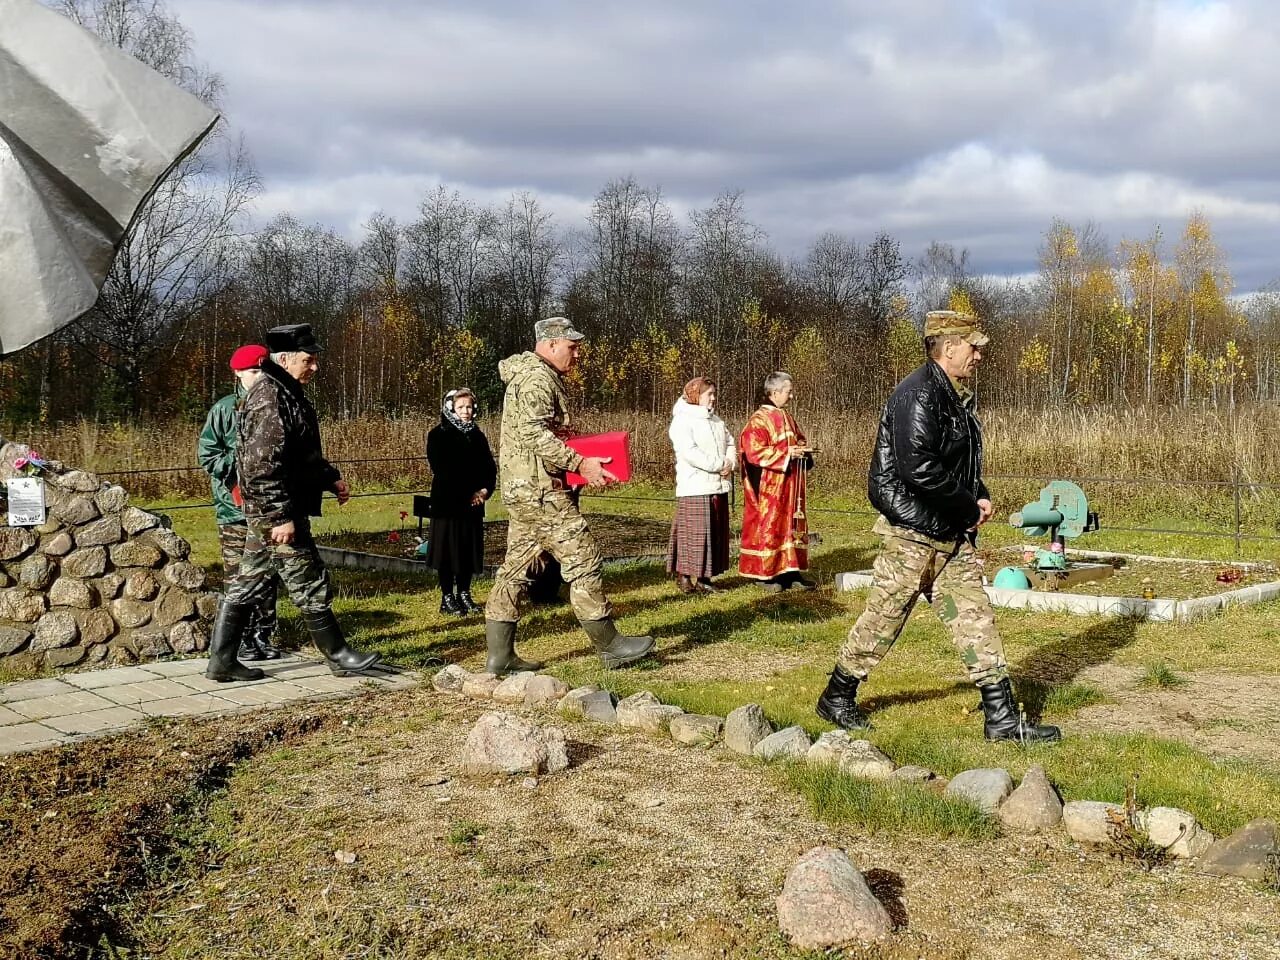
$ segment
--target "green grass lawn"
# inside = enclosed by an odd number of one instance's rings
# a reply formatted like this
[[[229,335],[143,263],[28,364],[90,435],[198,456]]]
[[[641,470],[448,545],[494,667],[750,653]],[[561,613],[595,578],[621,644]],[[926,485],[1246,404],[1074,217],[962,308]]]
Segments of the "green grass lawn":
[[[1268,603],[1192,624],[1153,624],[1001,609],[996,614],[1020,695],[1031,711],[1066,728],[1063,744],[1025,749],[983,741],[977,695],[967,682],[946,632],[924,604],[916,610],[896,647],[865,687],[864,703],[875,715],[870,739],[900,764],[921,764],[948,776],[973,766],[1004,766],[1018,777],[1030,763],[1042,763],[1067,798],[1121,801],[1136,774],[1141,803],[1188,808],[1217,834],[1280,808],[1280,769],[1216,759],[1158,732],[1072,735],[1072,713],[1104,699],[1102,692],[1077,678],[1085,668],[1108,663],[1171,676],[1207,670],[1247,673],[1280,673],[1280,603]],[[518,646],[571,684],[600,683],[623,695],[645,688],[690,711],[724,715],[739,704],[759,703],[776,727],[799,724],[813,735],[830,728],[814,715],[813,706],[838,648],[863,605],[864,593],[767,594],[732,576],[733,590],[709,598],[680,596],[658,563],[611,566],[605,580],[622,628],[657,636],[659,656],[630,670],[602,674],[568,606],[530,608],[521,623]],[[460,621],[439,615],[433,578],[335,571],[337,610],[354,643],[377,650],[389,660],[415,667],[455,661],[476,670],[483,664],[483,625],[479,618]],[[810,526],[823,536],[811,559],[814,571],[828,586],[834,573],[869,567],[875,547],[868,515],[842,512],[859,504],[818,496],[810,512]],[[408,493],[354,500],[342,509],[331,502],[315,530],[414,530],[417,524],[398,515],[410,505]],[[659,488],[633,485],[608,495],[588,496],[585,510],[669,519],[672,510]],[[1097,536],[1107,547],[1215,558],[1231,551],[1231,543],[1196,539]],[[195,559],[214,570],[217,558],[212,516],[205,510],[172,511],[174,528],[193,543]],[[898,822],[967,833],[945,811],[909,817],[901,809],[919,801],[907,790],[880,819],[887,828]],[[828,816],[845,817],[866,804],[834,800],[824,777],[798,776],[792,779]],[[291,607],[285,603],[282,629],[286,641],[305,642]],[[987,542],[1021,542],[1018,532],[993,523]],[[483,598],[488,582],[480,580],[476,592]],[[489,516],[503,516],[499,503]]]

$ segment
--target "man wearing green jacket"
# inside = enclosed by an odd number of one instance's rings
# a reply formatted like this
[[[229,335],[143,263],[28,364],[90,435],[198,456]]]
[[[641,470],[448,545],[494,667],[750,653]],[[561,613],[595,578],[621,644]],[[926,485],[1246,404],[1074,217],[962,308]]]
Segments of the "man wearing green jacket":
[[[198,460],[210,478],[223,565],[228,585],[236,578],[244,552],[248,530],[246,519],[232,492],[237,487],[236,466],[237,411],[250,386],[262,375],[261,364],[268,354],[266,347],[254,344],[240,347],[232,355],[230,365],[239,383],[235,391],[216,402],[209,412],[198,441]],[[270,590],[255,610],[240,640],[237,659],[244,661],[278,660],[282,653],[269,641],[276,629],[277,580],[273,578]]]

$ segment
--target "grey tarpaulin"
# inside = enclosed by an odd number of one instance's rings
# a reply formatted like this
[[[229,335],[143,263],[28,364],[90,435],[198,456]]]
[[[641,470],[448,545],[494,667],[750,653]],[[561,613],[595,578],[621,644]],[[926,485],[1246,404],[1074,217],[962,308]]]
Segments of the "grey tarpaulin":
[[[164,77],[34,0],[0,0],[0,354],[18,350],[77,319],[94,305],[120,242],[142,204],[172,167],[198,144],[219,118],[214,111]]]

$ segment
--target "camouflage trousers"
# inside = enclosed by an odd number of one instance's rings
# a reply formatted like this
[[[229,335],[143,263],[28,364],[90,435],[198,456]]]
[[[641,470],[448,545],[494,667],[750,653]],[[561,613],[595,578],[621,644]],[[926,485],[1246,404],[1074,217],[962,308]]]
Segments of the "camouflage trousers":
[[[218,524],[218,534],[222,562],[226,576],[227,592],[241,573],[242,560],[245,552],[249,529],[246,523]],[[264,639],[271,636],[275,631],[277,623],[276,609],[278,580],[273,574],[270,580],[270,588],[263,596],[261,603],[253,609],[250,621],[250,629]]]
[[[953,544],[929,540],[910,530],[892,526],[881,517],[873,530],[883,536],[883,546],[873,566],[873,582],[864,611],[854,625],[838,657],[838,665],[861,680],[886,656],[903,629],[918,596],[924,595],[948,629],[972,681],[979,686],[994,684],[1007,676],[1007,665],[990,604],[984,592],[976,554],[968,540]]]
[[[332,592],[328,572],[318,553],[311,531],[309,520],[295,520],[295,538],[291,544],[278,544],[269,542],[270,526],[249,522],[245,547],[237,576],[230,584],[224,602],[255,608],[259,608],[268,596],[275,596],[277,577],[297,607],[303,612],[320,612],[328,609],[332,601]]]
[[[518,621],[520,602],[533,579],[532,566],[542,553],[549,553],[561,566],[561,575],[570,588],[570,602],[579,620],[600,620],[611,616],[612,610],[603,588],[602,573],[603,556],[576,504],[565,491],[551,491],[537,501],[519,501],[506,503],[509,518],[506,556],[496,575],[485,608],[485,619],[510,622]]]

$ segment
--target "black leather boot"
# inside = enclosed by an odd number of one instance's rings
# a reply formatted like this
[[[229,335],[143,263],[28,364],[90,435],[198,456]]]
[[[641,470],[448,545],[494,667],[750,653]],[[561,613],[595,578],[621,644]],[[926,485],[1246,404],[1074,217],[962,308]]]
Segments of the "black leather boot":
[[[265,626],[256,623],[248,629],[248,642],[256,654],[252,659],[256,661],[263,660],[279,660],[283,655],[282,651],[271,643],[270,639],[274,629],[272,625]],[[245,644],[243,642],[240,649],[244,649]],[[242,654],[241,659],[245,659]]]
[[[209,661],[205,674],[206,678],[218,682],[238,682],[261,680],[266,675],[262,670],[243,666],[236,657],[241,639],[245,636],[252,610],[245,607],[224,602],[220,605],[214,624],[209,647]]]
[[[486,637],[487,651],[486,672],[496,675],[511,673],[541,670],[543,663],[535,661],[525,661],[516,654],[514,647],[516,622],[486,620]]]
[[[359,675],[380,661],[380,654],[361,652],[347,645],[341,629],[331,609],[320,611],[302,611],[302,617],[316,647],[328,659],[331,672],[338,676]]]
[[[440,612],[457,616],[464,615],[466,611],[460,607],[458,597],[451,593],[442,593],[441,603],[439,609]]]
[[[653,650],[656,641],[649,635],[630,636],[619,633],[611,617],[599,620],[580,621],[581,625],[592,641],[605,669],[615,669],[629,664],[643,658]]]
[[[483,607],[475,602],[469,590],[460,590],[457,595],[458,602],[464,614],[470,614],[482,612]]]
[[[870,720],[857,705],[856,696],[860,680],[837,666],[832,671],[826,687],[816,704],[816,712],[819,717],[846,730],[862,730],[871,728]]]
[[[1061,732],[1058,727],[1050,725],[1036,725],[1029,722],[1022,716],[1014,697],[1011,681],[1006,676],[997,683],[979,687],[985,716],[984,734],[987,741],[1013,741],[1021,743],[1056,742],[1061,739]]]

